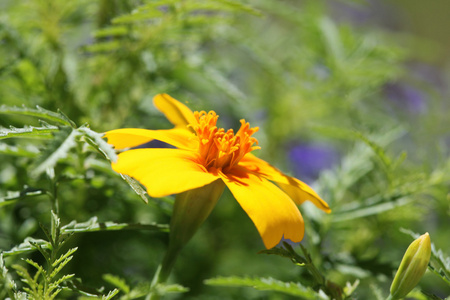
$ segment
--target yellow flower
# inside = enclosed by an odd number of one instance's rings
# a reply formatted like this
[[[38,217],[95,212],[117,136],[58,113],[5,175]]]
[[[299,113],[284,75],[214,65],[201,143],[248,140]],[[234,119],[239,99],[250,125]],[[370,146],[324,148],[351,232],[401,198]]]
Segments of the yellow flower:
[[[253,155],[251,151],[259,149],[257,139],[251,136],[259,129],[250,127],[249,123],[242,119],[240,128],[236,133],[231,129],[227,131],[216,126],[218,115],[213,111],[192,112],[188,107],[166,94],[159,94],[154,99],[155,106],[166,115],[169,121],[175,125],[174,129],[162,130],[130,129],[119,129],[106,132],[107,141],[118,149],[132,148],[155,139],[169,144],[177,148],[166,148],[130,149],[119,154],[117,162],[112,164],[113,170],[133,177],[145,186],[149,195],[153,197],[161,197],[173,194],[177,194],[207,186],[214,182],[220,181],[224,183],[254,223],[262,238],[266,248],[270,249],[279,243],[282,238],[298,242],[302,240],[304,233],[304,224],[303,219],[296,205],[308,200],[326,212],[330,212],[329,206],[306,184],[295,178],[285,175],[281,171]]]

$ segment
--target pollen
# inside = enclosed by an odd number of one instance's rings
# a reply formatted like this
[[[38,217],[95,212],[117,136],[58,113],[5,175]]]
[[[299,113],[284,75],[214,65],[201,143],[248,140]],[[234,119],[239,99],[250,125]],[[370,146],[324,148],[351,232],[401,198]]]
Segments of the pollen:
[[[206,113],[205,111],[197,112],[193,112],[197,123],[189,125],[194,129],[199,142],[199,154],[201,163],[207,170],[214,169],[221,170],[225,172],[235,165],[248,153],[254,150],[259,149],[258,142],[252,135],[260,129],[258,127],[250,128],[250,124],[244,120],[240,120],[241,125],[239,130],[235,134],[233,129],[226,130],[216,126],[217,122],[219,116],[213,111]]]

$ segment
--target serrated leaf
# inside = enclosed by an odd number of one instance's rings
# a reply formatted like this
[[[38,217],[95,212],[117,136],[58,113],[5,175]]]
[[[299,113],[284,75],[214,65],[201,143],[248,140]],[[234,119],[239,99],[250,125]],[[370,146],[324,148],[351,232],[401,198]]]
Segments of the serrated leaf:
[[[15,269],[17,274],[21,277],[23,282],[27,283],[28,285],[32,285],[33,283],[33,279],[26,268],[20,265],[16,264],[15,264],[11,266],[13,267],[11,268]]]
[[[102,276],[103,280],[104,280],[109,283],[116,287],[120,290],[126,294],[128,294],[130,291],[130,287],[127,285],[125,280],[117,276],[110,274],[103,274]]]
[[[48,169],[52,168],[56,165],[59,160],[67,157],[68,153],[76,144],[76,137],[82,134],[78,131],[68,127],[62,127],[60,131],[56,133],[52,143],[48,147],[43,153],[40,160],[39,159],[39,164],[31,173],[32,176],[37,176]]]
[[[64,260],[68,258],[70,256],[76,251],[77,251],[78,247],[73,248],[69,249],[66,253],[61,255],[57,260],[53,262],[52,266],[55,267],[59,264]]]
[[[55,122],[72,127],[76,127],[76,124],[65,115],[65,114],[58,110],[56,113],[45,109],[38,106],[36,106],[36,109],[24,107],[13,107],[2,105],[0,108],[0,113],[5,114],[15,114],[31,116],[36,117],[50,121]]]
[[[2,291],[0,291],[0,296],[2,296],[2,292],[7,293],[5,292],[17,290],[16,289],[16,284],[12,278],[11,277],[7,268],[6,268],[3,256],[3,252],[1,250],[0,253],[0,289],[2,289]]]
[[[66,281],[65,284],[67,286],[72,290],[82,295],[87,296],[86,298],[84,297],[80,297],[77,299],[93,299],[90,297],[99,297],[103,296],[103,292],[102,289],[97,289],[90,287],[84,286],[79,278],[74,278]]]
[[[117,162],[117,155],[112,145],[108,144],[103,138],[104,134],[98,133],[86,127],[81,127],[77,130],[79,131],[85,135],[88,139],[94,143],[89,143],[93,146],[99,151],[104,154],[104,156],[108,159],[113,162]]]
[[[17,200],[22,199],[27,197],[31,197],[43,195],[46,193],[45,190],[40,189],[26,188],[24,190],[20,191],[8,191],[6,196],[4,197],[0,197],[0,207],[6,205],[15,203]]]
[[[91,232],[102,231],[125,230],[134,230],[138,229],[145,230],[163,232],[169,232],[169,224],[155,224],[157,223],[149,224],[143,224],[137,223],[133,224],[127,223],[103,222],[97,222],[97,217],[92,217],[89,221],[82,223],[77,223],[73,221],[66,225],[61,228],[61,233],[72,233]]]
[[[24,259],[24,261],[28,263],[30,265],[34,267],[38,270],[38,272],[35,276],[35,280],[39,275],[38,273],[41,273],[45,275],[46,273],[46,272],[42,266],[41,266],[37,263],[31,259]]]
[[[109,300],[113,298],[113,297],[119,293],[119,290],[117,289],[115,289],[111,291],[106,295],[102,296],[102,300]]]
[[[50,125],[39,127],[29,126],[21,128],[9,127],[11,128],[0,128],[0,139],[10,138],[15,137],[36,137],[47,138],[51,137],[51,134],[59,131],[58,127]]]
[[[121,176],[130,186],[141,198],[144,202],[144,203],[148,204],[147,192],[143,189],[139,182],[133,178],[129,176],[124,174],[120,174]]]
[[[3,254],[5,257],[10,256],[17,255],[30,252],[36,251],[37,249],[33,244],[33,243],[38,245],[43,249],[51,249],[51,243],[47,241],[40,239],[36,239],[29,237],[27,237],[24,241],[24,242],[8,251],[4,251]]]
[[[257,290],[266,291],[275,291],[290,295],[295,296],[303,297],[307,299],[317,299],[317,295],[315,291],[308,287],[303,287],[300,283],[290,282],[285,282],[281,281],[271,278],[255,278],[231,276],[232,277],[218,277],[206,280],[204,284],[216,286],[237,287],[249,287],[253,288]]]

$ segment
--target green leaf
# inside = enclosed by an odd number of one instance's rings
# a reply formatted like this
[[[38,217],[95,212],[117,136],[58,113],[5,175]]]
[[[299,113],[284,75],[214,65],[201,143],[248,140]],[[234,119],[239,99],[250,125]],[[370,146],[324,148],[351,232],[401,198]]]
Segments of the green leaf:
[[[149,224],[142,224],[138,223],[134,224],[126,223],[104,222],[98,222],[96,217],[92,217],[89,221],[82,223],[77,223],[73,221],[66,225],[61,228],[62,233],[73,233],[90,232],[103,231],[126,230],[136,230],[136,229],[153,231],[164,232],[169,232],[169,225],[165,224],[155,224],[157,223]]]
[[[117,289],[115,289],[111,291],[106,295],[102,296],[102,300],[109,300],[111,299],[119,293],[119,290]]]
[[[15,282],[14,281],[11,277],[7,268],[6,268],[3,256],[3,252],[0,251],[0,297],[4,297],[5,298],[9,291],[15,291],[17,287]]]
[[[25,238],[24,242],[8,251],[4,251],[3,253],[4,257],[17,255],[32,252],[37,250],[37,248],[32,244],[36,244],[38,245],[43,249],[51,249],[51,243],[47,241],[40,239],[35,239],[30,237],[26,237],[28,238]]]
[[[93,298],[99,298],[103,296],[103,288],[99,289],[94,288],[86,286],[84,286],[79,278],[72,278],[71,280],[67,280],[64,284],[73,291],[85,296],[87,297],[82,296],[78,298],[79,300],[84,299],[89,300]]]
[[[36,147],[32,145],[28,145],[25,147],[21,147],[4,144],[0,144],[0,154],[10,155],[24,157],[36,157],[39,153],[40,152]]]
[[[83,47],[83,50],[87,52],[94,53],[111,52],[119,49],[122,48],[122,43],[118,40],[107,40],[109,41],[105,41],[99,42]]]
[[[380,200],[377,204],[359,206],[355,209],[342,211],[338,211],[334,212],[331,222],[339,222],[346,221],[378,214],[388,211],[400,206],[403,206],[413,201],[413,199],[409,197],[408,198],[406,194],[399,197],[393,196],[392,198],[388,196],[381,195],[377,195],[373,198],[380,198]],[[365,202],[370,202],[370,199]]]
[[[182,286],[178,284],[157,284],[154,288],[156,292],[156,294],[160,295],[164,295],[170,293],[184,293],[189,291],[189,288]]]
[[[31,172],[32,176],[37,176],[48,169],[52,168],[56,165],[59,160],[67,157],[68,153],[72,148],[76,146],[76,138],[82,133],[69,127],[61,127],[61,130],[55,134],[55,136],[52,142],[43,153],[41,157],[38,162],[39,165]]]
[[[76,251],[77,251],[78,247],[74,247],[76,248],[69,249],[66,253],[61,255],[57,260],[53,262],[52,266],[55,267],[59,264],[64,260],[65,260],[70,256]],[[62,265],[65,265],[65,263],[62,263]]]
[[[313,290],[311,288],[302,286],[300,283],[290,282],[285,282],[281,281],[271,278],[258,278],[240,277],[233,276],[229,277],[218,277],[206,280],[204,284],[216,286],[235,287],[249,287],[253,288],[257,290],[266,291],[274,291],[279,292],[290,295],[295,296],[303,297],[307,299],[317,299],[317,293]]]
[[[20,280],[24,282],[31,287],[37,283],[34,283],[33,279],[26,268],[20,265],[16,264],[14,264],[13,266],[12,264],[12,268],[16,270],[16,272],[22,279],[23,280]]]
[[[87,138],[88,143],[95,148],[100,152],[108,159],[113,162],[117,161],[117,155],[112,145],[108,144],[103,138],[104,134],[100,133],[98,133],[88,128],[83,126],[83,127],[78,128],[78,131],[85,135]]]
[[[15,203],[17,200],[26,198],[27,197],[31,197],[38,196],[46,194],[46,191],[41,189],[25,188],[24,190],[20,191],[8,191],[7,195],[4,197],[0,197],[0,207],[6,205]]]
[[[59,131],[58,127],[51,125],[45,125],[41,127],[28,126],[21,128],[16,128],[11,126],[9,129],[5,128],[0,128],[0,139],[10,138],[15,137],[36,137],[47,138],[51,137],[51,133],[54,133]]]
[[[125,280],[117,276],[110,274],[103,274],[102,278],[107,282],[118,288],[120,290],[126,294],[128,294],[130,291],[130,287],[127,285]]]
[[[112,27],[108,27],[97,30],[93,33],[93,35],[95,38],[99,38],[115,36],[120,36],[127,35],[128,33],[128,28],[125,26],[110,26]]]
[[[147,193],[145,189],[143,189],[139,182],[133,178],[125,174],[120,174],[121,176],[129,185],[141,198],[147,205],[148,203]]]
[[[0,113],[4,114],[15,115],[23,115],[36,117],[68,126],[76,128],[76,124],[71,120],[63,113],[59,109],[56,113],[45,109],[38,106],[36,106],[36,109],[24,107],[13,107],[2,105],[0,108]]]

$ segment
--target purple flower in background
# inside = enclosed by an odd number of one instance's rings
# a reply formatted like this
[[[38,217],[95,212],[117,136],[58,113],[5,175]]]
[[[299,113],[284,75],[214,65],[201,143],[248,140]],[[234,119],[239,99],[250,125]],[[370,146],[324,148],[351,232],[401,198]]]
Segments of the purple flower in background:
[[[339,154],[333,147],[323,144],[296,144],[289,150],[289,159],[292,164],[292,168],[296,176],[301,177],[307,183],[311,183],[317,179],[321,171],[332,168],[336,164],[339,159]]]
[[[424,94],[419,90],[410,85],[402,83],[393,83],[391,84],[387,84],[385,88],[385,93],[388,99],[398,106],[405,109],[408,112],[416,114],[426,112],[427,108],[426,101]]]

